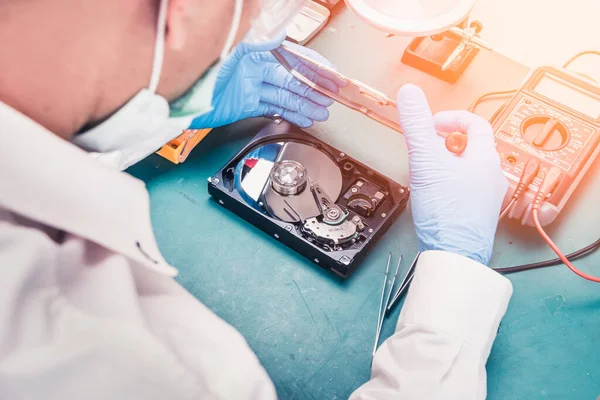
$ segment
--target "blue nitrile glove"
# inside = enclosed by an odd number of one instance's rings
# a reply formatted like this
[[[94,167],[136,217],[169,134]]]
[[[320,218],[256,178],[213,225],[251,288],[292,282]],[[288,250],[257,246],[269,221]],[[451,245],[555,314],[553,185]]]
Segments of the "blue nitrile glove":
[[[238,121],[245,118],[279,115],[286,120],[301,127],[310,127],[314,121],[325,121],[329,115],[327,108],[334,101],[300,83],[277,61],[270,51],[280,46],[285,36],[282,36],[274,41],[257,44],[242,43],[238,45],[220,70],[213,97],[213,111],[194,120],[190,125],[192,129],[217,127]],[[332,65],[315,51],[287,42],[288,46],[295,47],[298,52],[327,65]],[[335,84],[326,78],[319,81],[331,90],[336,90]],[[300,61],[288,59],[295,69]]]
[[[442,250],[459,254],[488,265],[490,259],[501,206],[508,186],[507,180],[502,173],[498,154],[495,149],[493,131],[489,123],[482,118],[466,111],[445,111],[433,116],[423,91],[414,85],[405,85],[398,93],[399,122],[403,130],[408,147],[412,210],[420,250]],[[436,130],[442,132],[462,132],[468,135],[468,144],[464,154],[457,156],[446,149],[444,138],[437,134]]]

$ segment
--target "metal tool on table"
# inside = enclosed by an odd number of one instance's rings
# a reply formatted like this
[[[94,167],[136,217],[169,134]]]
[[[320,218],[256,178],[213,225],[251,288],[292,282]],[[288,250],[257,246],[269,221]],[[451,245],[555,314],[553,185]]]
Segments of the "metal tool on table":
[[[349,78],[338,72],[333,68],[311,59],[284,44],[279,48],[271,51],[282,66],[298,80],[313,89],[351,109],[357,111],[382,124],[401,133],[402,129],[398,123],[398,113],[395,101],[391,99],[381,92],[368,86],[361,82]],[[439,135],[445,138],[446,149],[457,155],[462,154],[466,148],[468,140],[467,135],[460,132],[444,132],[438,131]],[[326,80],[333,81],[339,90],[335,92],[326,87],[324,83]],[[292,67],[288,59],[299,61],[302,69]],[[314,82],[308,74],[321,82]]]
[[[385,294],[385,290],[388,280],[388,273],[392,255],[390,252],[388,259],[386,267],[386,271],[384,279],[384,283],[382,289],[382,296],[380,302],[379,312],[378,317],[378,322],[374,346],[372,355],[372,359],[374,357],[378,346],[382,327],[385,316],[385,312],[393,290],[395,281],[398,274],[399,270],[402,260],[402,255],[400,255],[394,275],[390,282],[390,288],[386,297]],[[384,302],[384,295],[386,300]]]
[[[387,307],[386,313],[389,313],[395,304],[399,299],[407,290],[414,276],[414,270],[419,257],[421,253],[419,252],[416,256],[404,277],[392,299],[390,303],[389,301],[386,307]]]
[[[390,298],[394,289],[394,283],[396,282],[396,278],[400,269],[400,265],[402,262],[402,256],[401,254],[399,259],[398,257],[398,264],[396,267],[396,271],[390,283],[390,289],[383,303],[383,307],[379,307],[379,322],[377,326],[377,333],[375,336],[375,344],[373,348],[373,354],[371,358],[375,357],[375,353],[379,344],[379,338],[381,335],[381,329],[383,326],[383,320],[385,317],[385,311],[390,300]],[[384,290],[387,280],[387,272],[385,273],[386,278],[383,284]],[[392,255],[390,252],[390,259],[388,259],[388,267]]]
[[[403,259],[404,258],[401,254],[398,260],[397,267],[394,275],[390,284],[390,289],[386,298],[385,304],[386,306],[384,311],[386,311],[388,306],[390,302],[391,294],[392,294],[399,270],[401,264]],[[381,322],[379,329],[379,331],[381,331],[381,327],[382,323]]]
[[[377,347],[379,339],[380,332],[380,328],[382,325],[383,319],[385,315],[384,310],[385,312],[385,306],[384,301],[389,270],[389,268],[391,261],[392,253],[390,252],[388,256],[384,278],[381,295],[378,312],[378,319],[374,346],[372,355],[372,359],[374,357]]]
[[[460,43],[451,53],[443,64],[440,70],[445,71],[450,69],[455,62],[464,56],[470,49],[475,48],[491,50],[492,46],[488,43],[480,38],[478,35],[481,30],[482,25],[475,20],[469,27],[463,29],[456,27],[451,28],[450,32],[460,38]]]

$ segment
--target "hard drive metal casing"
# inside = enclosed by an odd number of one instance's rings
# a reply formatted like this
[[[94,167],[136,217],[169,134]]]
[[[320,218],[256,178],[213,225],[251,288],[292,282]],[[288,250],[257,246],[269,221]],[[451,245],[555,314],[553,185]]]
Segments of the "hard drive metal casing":
[[[239,152],[222,168],[208,180],[208,191],[219,204],[236,214],[321,267],[331,271],[343,278],[348,278],[404,209],[409,199],[409,189],[380,174],[345,154],[296,127],[286,122],[279,120],[268,125],[263,129]],[[267,143],[296,142],[309,145],[327,154],[341,169],[343,177],[342,191],[338,199],[333,199],[335,203],[347,208],[347,204],[344,195],[349,192],[357,181],[366,181],[379,187],[385,196],[372,215],[362,218],[366,226],[360,234],[360,239],[350,247],[336,250],[326,249],[318,243],[307,239],[301,230],[301,225],[283,221],[269,215],[264,211],[255,208],[246,201],[235,184],[235,172],[237,164],[254,149]]]

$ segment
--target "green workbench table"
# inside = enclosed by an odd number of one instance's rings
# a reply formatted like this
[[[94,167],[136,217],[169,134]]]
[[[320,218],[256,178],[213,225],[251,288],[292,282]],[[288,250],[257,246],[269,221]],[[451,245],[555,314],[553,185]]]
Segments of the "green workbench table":
[[[256,133],[262,121],[247,121],[211,132],[182,165],[174,165],[154,154],[128,171],[146,182],[150,193],[152,222],[161,250],[168,261],[180,270],[178,281],[197,298],[243,334],[271,376],[281,399],[344,399],[370,378],[370,365],[383,273],[388,253],[405,256],[404,271],[418,250],[410,213],[407,208],[351,278],[344,282],[308,261],[212,201],[207,192],[207,180]],[[489,399],[595,399],[600,393],[600,286],[583,280],[562,266],[510,275],[515,291],[487,365]],[[402,83],[413,82],[424,88],[434,110],[466,108],[476,96],[492,90],[504,90],[519,87],[529,69],[496,53],[482,51],[457,84],[447,84],[400,63],[400,57],[409,40],[405,38],[387,38],[341,7],[325,30],[310,44],[333,62],[340,71],[393,96]],[[407,152],[402,135],[335,104],[328,122],[315,125],[309,132],[403,184],[408,184]],[[547,229],[563,250],[569,252],[592,243],[599,236],[600,162],[596,162],[560,217]],[[501,267],[553,258],[553,253],[532,228],[521,226],[515,221],[504,221],[498,231],[491,267]],[[583,269],[599,274],[600,256],[600,251],[576,263]],[[393,333],[400,306],[385,320],[383,339]],[[485,116],[500,104],[486,103],[480,112]]]

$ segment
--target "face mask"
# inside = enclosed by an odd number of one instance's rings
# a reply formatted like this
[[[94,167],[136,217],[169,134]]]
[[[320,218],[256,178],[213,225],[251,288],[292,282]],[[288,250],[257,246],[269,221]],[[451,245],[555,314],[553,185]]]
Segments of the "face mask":
[[[155,93],[159,82],[163,63],[168,0],[161,0],[158,21],[157,34],[151,79],[147,89],[143,89],[109,118],[99,125],[74,137],[73,143],[89,152],[94,157],[120,170],[124,170],[152,153],[177,136],[190,125],[193,119],[212,111],[212,98],[219,70],[230,52],[236,37],[240,23],[244,0],[236,0],[232,25],[220,58],[185,94],[171,104],[163,97]]]

